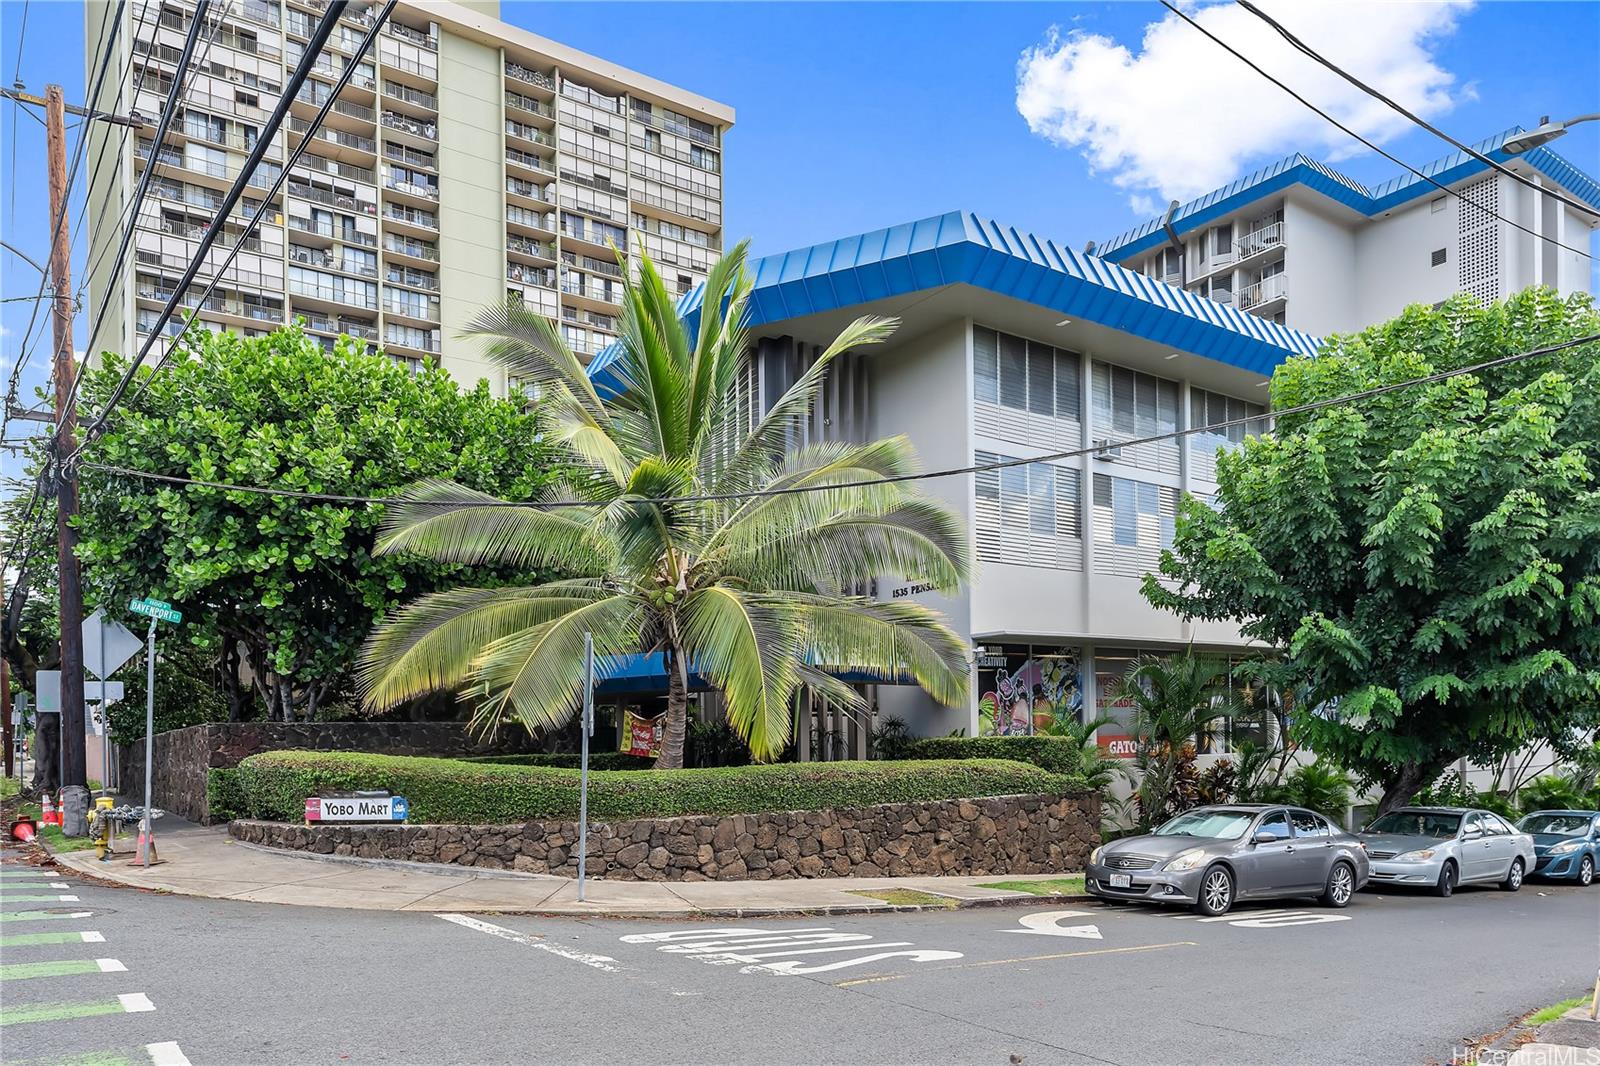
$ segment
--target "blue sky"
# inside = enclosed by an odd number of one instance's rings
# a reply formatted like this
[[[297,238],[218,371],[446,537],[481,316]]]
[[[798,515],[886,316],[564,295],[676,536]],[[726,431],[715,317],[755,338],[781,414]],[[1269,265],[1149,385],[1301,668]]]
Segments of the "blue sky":
[[[726,144],[726,234],[752,237],[757,253],[774,252],[959,207],[1080,247],[1142,221],[1149,206],[1301,149],[1369,182],[1389,177],[1397,168],[1368,152],[1351,153],[1343,137],[1165,13],[1156,3],[507,3],[501,17],[536,32],[735,106],[739,119]],[[1600,3],[1496,3],[1469,5],[1273,6],[1310,44],[1347,63],[1359,64],[1454,135],[1471,142],[1512,125],[1600,110]],[[82,4],[68,0],[32,0],[19,73],[15,73],[23,0],[0,0],[0,81],[21,79],[32,92],[59,80],[74,101],[83,94]],[[47,239],[42,126],[23,116],[12,152],[15,106],[0,107],[0,234],[42,263]],[[1419,165],[1449,151],[1435,139],[1350,96],[1323,76],[1299,66],[1282,68],[1285,77],[1376,135],[1398,156]],[[1600,122],[1576,130],[1553,147],[1592,173],[1600,173]],[[0,373],[9,376],[27,320],[27,302],[3,304]],[[32,295],[39,276],[8,253],[0,260],[5,298]],[[1241,10],[1224,6],[1201,10],[1239,33],[1241,51],[1267,44],[1240,27]],[[24,368],[23,397],[44,380],[47,342]],[[1020,74],[1026,74],[1025,111],[1019,111]]]

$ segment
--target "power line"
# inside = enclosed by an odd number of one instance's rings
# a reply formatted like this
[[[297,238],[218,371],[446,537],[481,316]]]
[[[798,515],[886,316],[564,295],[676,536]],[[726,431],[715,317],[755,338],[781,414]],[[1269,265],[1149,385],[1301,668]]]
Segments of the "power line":
[[[200,311],[252,234],[300,160],[309,149],[316,133],[356,73],[357,66],[370,48],[398,1],[388,0],[352,57],[348,60],[326,99],[303,134],[301,143],[284,163],[273,185],[241,232],[237,241],[212,277],[179,334],[167,348],[135,393],[131,402],[136,402],[149,388],[155,376],[170,360],[173,348],[198,318]],[[89,447],[103,427],[119,396],[115,392],[101,413],[86,431],[82,442],[69,460],[73,461]],[[321,45],[315,38],[303,56],[301,67],[284,92],[284,101],[298,92]],[[154,343],[168,318],[164,316],[151,326],[150,339],[118,387],[123,387],[136,371],[145,354]],[[187,289],[192,272],[180,282],[172,300],[178,300]],[[212,241],[221,232],[219,227],[206,236]],[[339,10],[330,8],[329,18],[336,18]],[[220,215],[225,219],[231,208],[230,203]],[[210,245],[203,241],[202,256]]]
[[[1594,213],[1594,208],[1577,201],[1550,187],[1543,186],[1445,132],[1317,52],[1281,24],[1249,0],[1235,0],[1240,6],[1270,26],[1293,47],[1364,93],[1384,104],[1414,124],[1502,174],[1543,195],[1548,196],[1573,209],[1588,214]]]
[[[642,505],[729,502],[831,491],[847,488],[920,481],[972,474],[1104,453],[1111,448],[1132,447],[1276,419],[1356,403],[1402,390],[1513,364],[1600,341],[1598,332],[1552,345],[1339,396],[1203,426],[1193,426],[1099,446],[1071,449],[1028,458],[1013,458],[925,472],[886,476],[847,484],[807,485],[743,492],[667,497],[628,498],[627,503]],[[321,502],[372,505],[388,505],[405,501],[397,497],[376,497],[251,486],[142,471],[115,465],[86,462],[84,468],[165,483]],[[515,501],[491,500],[470,505],[476,507],[509,507],[545,510],[561,508],[613,506],[617,501],[565,499]]]
[[[64,224],[73,185],[81,169],[87,146],[87,131],[78,138],[73,162],[68,174],[66,190],[50,231],[50,238],[53,243]],[[99,99],[106,76],[110,69],[110,54],[120,33],[122,13],[128,0],[118,0],[115,25],[97,62],[98,72],[94,79],[94,89],[90,99]],[[11,380],[16,381],[22,365],[29,353],[28,346],[49,279],[48,272],[42,272],[36,302],[19,348],[21,354]]]
[[[1480,205],[1377,145],[1310,101],[1204,27],[1192,17],[1168,0],[1158,0],[1164,7],[1291,96],[1297,101],[1354,139],[1380,155],[1446,193],[1469,205],[1474,209],[1498,219],[1516,229],[1587,259],[1592,258],[1589,252],[1569,245],[1538,232]]]

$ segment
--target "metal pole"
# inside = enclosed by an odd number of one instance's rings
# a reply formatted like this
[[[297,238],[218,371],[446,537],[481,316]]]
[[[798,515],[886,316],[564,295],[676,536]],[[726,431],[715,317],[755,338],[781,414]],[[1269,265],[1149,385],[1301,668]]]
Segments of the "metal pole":
[[[101,685],[99,708],[102,730],[102,779],[101,796],[110,795],[111,774],[110,769],[109,719],[108,710],[107,685],[105,665],[106,619],[105,607],[101,607],[99,617],[100,636],[98,672]]]
[[[153,749],[153,720],[155,673],[156,618],[152,615],[149,622],[147,641],[147,721],[145,761],[144,806],[139,852],[139,864],[148,867],[150,835],[152,828],[151,809],[152,797]]]
[[[587,632],[584,636],[585,670],[585,684],[581,714],[580,799],[578,858],[578,901],[585,902],[587,825],[587,791],[590,737],[593,725],[594,653],[592,634]]]

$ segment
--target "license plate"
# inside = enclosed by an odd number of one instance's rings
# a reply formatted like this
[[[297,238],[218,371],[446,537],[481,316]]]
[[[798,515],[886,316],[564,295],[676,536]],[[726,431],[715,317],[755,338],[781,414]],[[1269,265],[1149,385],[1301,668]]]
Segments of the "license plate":
[[[1127,874],[1109,874],[1109,885],[1114,888],[1131,888],[1131,875]]]

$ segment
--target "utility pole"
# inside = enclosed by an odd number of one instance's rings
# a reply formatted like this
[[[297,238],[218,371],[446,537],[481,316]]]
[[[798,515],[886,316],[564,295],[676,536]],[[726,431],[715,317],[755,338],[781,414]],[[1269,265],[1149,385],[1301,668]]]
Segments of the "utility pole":
[[[53,289],[54,384],[56,429],[53,462],[57,507],[61,697],[59,742],[62,746],[63,832],[68,836],[86,836],[88,797],[85,760],[84,685],[82,637],[82,594],[76,548],[78,539],[71,523],[78,510],[77,474],[67,461],[76,447],[73,342],[73,300],[70,271],[70,229],[67,218],[66,105],[60,85],[47,86],[46,111],[50,212],[57,225],[51,236],[50,279]]]

